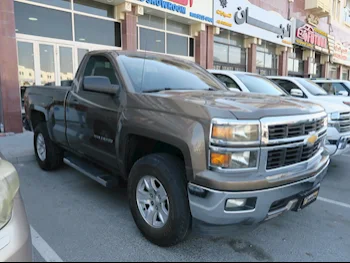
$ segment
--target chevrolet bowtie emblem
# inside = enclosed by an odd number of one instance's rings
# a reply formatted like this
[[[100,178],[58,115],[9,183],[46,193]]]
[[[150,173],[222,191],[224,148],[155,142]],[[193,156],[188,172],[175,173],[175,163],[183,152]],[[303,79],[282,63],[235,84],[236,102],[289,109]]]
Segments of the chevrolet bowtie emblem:
[[[306,138],[304,143],[309,147],[314,146],[318,139],[319,138],[317,134],[312,134],[307,138]]]

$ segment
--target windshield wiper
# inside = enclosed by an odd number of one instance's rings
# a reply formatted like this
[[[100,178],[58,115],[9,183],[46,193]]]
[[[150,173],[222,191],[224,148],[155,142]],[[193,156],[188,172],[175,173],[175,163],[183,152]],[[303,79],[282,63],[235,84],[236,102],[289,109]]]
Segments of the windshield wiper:
[[[186,88],[180,89],[173,88],[165,87],[167,88],[159,89],[154,89],[148,90],[144,90],[143,93],[155,93],[163,91],[170,91],[172,90],[179,91],[183,90],[181,91],[216,91],[218,90],[212,87],[208,87],[208,89],[189,89],[191,88],[185,89]]]

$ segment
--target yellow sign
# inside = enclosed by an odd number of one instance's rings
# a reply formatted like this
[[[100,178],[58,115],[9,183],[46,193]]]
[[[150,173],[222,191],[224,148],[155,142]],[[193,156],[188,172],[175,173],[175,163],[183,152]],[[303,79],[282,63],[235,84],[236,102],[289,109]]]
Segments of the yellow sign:
[[[217,24],[220,24],[228,27],[232,27],[232,23],[226,22],[221,20],[217,20]]]
[[[221,16],[225,18],[232,18],[232,14],[230,13],[225,13],[224,11],[218,10],[217,9],[216,13]]]

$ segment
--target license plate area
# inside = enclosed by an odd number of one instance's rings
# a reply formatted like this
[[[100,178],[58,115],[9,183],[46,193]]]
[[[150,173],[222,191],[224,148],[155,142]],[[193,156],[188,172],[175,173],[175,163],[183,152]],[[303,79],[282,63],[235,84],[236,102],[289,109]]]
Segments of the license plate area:
[[[318,188],[301,196],[299,206],[298,205],[299,209],[297,210],[301,210],[307,207],[316,201],[319,195],[319,193],[320,189]]]

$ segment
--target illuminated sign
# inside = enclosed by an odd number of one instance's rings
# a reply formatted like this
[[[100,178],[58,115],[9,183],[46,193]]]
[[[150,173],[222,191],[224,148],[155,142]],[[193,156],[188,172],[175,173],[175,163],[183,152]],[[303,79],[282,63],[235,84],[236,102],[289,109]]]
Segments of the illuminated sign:
[[[317,34],[313,27],[311,25],[305,24],[304,26],[297,29],[296,34],[297,38],[298,38],[312,45],[319,46],[317,47],[324,48],[328,48],[327,43],[328,45],[328,39],[325,37],[319,34]]]

